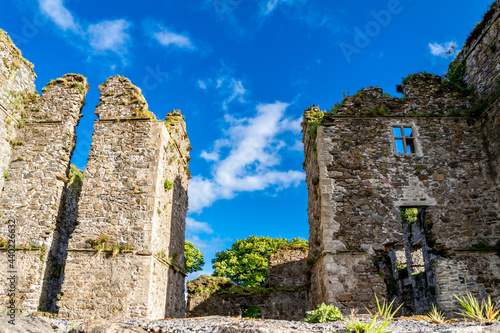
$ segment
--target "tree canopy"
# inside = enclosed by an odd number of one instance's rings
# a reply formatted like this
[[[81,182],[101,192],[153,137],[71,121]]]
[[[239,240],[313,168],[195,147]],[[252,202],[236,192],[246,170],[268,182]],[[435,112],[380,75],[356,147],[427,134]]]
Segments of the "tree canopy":
[[[224,277],[230,278],[236,284],[250,287],[264,285],[268,280],[268,258],[280,248],[284,246],[301,247],[307,247],[309,243],[305,240],[300,238],[295,238],[291,240],[283,238],[274,238],[259,236],[249,236],[248,238],[236,241],[231,248],[225,251],[217,252],[215,257],[212,261],[214,271],[213,276]]]
[[[202,270],[205,263],[204,260],[204,254],[200,252],[200,250],[195,247],[194,244],[188,241],[185,241],[185,257],[186,273],[193,273]]]

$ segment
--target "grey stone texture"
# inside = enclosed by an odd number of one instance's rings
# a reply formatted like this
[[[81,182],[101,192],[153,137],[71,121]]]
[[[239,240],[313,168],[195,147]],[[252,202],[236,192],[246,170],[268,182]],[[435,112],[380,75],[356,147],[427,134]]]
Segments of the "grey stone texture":
[[[101,102],[96,109],[99,119],[95,121],[93,138],[78,208],[78,224],[70,240],[61,300],[57,301],[60,317],[78,317],[125,318],[136,317],[159,318],[184,316],[184,272],[177,267],[184,267],[184,248],[185,218],[187,210],[188,156],[189,141],[185,129],[183,118],[177,110],[169,114],[165,122],[155,121],[154,114],[149,111],[140,90],[123,77],[116,76],[109,79],[101,86]],[[104,236],[110,238],[103,249],[97,249],[89,241],[96,241]],[[121,248],[123,253],[112,255],[115,247]]]
[[[262,319],[300,320],[306,317],[307,305],[307,271],[306,264],[307,250],[299,248],[283,248],[269,258],[269,287],[246,288],[234,285],[229,279],[203,276],[193,281],[188,281],[188,298],[187,313],[188,317],[200,317],[217,315],[242,317],[242,310],[246,307],[261,307]]]
[[[190,146],[183,117],[178,110],[168,113],[165,121],[157,121],[141,93],[128,79],[118,76],[110,78],[101,86],[101,102],[95,110],[99,118],[95,123],[92,146],[85,174],[69,165],[76,141],[75,131],[89,86],[83,75],[69,74],[48,83],[41,96],[35,91],[33,66],[23,58],[6,33],[0,30],[0,168],[1,173],[0,214],[2,221],[15,220],[15,243],[9,253],[6,242],[12,233],[8,223],[0,223],[0,310],[5,310],[11,302],[7,277],[14,273],[16,281],[15,309],[17,313],[32,313],[38,310],[56,311],[61,318],[91,317],[116,318],[129,317],[159,319],[167,317],[184,317],[184,248],[185,220],[188,204],[187,187],[190,176],[188,165]],[[8,266],[15,252],[15,268]]]
[[[35,75],[29,62],[22,58],[20,51],[13,45],[9,37],[1,30],[0,35],[0,52],[2,59],[0,66],[1,80],[0,95],[3,115],[0,119],[0,165],[2,169],[0,203],[0,213],[3,223],[0,224],[0,240],[7,240],[9,233],[7,220],[15,220],[15,262],[17,274],[16,279],[16,309],[32,312],[45,307],[43,295],[47,290],[50,277],[47,273],[52,265],[47,259],[54,254],[57,235],[57,220],[60,212],[62,195],[65,190],[70,161],[76,140],[75,128],[80,118],[80,113],[88,86],[85,78],[79,75],[69,74],[51,82],[43,89],[43,94],[39,95],[34,88]],[[7,280],[10,273],[7,248],[3,246],[0,250],[2,258],[0,265],[2,282],[0,286],[0,308],[6,308],[9,303]]]
[[[462,50],[454,64],[465,62],[465,81],[474,91],[462,89],[438,76],[425,73],[411,75],[402,82],[403,99],[390,97],[379,88],[365,88],[353,96],[348,96],[328,114],[313,106],[306,110],[304,116],[304,146],[310,232],[311,289],[308,297],[311,309],[323,302],[337,305],[346,312],[350,308],[373,308],[375,292],[379,298],[396,298],[399,303],[406,300],[407,312],[426,313],[434,302],[448,315],[455,313],[459,305],[454,295],[462,296],[469,292],[480,299],[489,295],[496,301],[500,300],[500,265],[498,256],[500,227],[499,157],[500,153],[499,50],[489,46],[498,41],[499,1],[492,5],[493,11],[478,38]],[[395,126],[409,127],[413,130],[414,153],[397,153],[393,133]],[[401,219],[402,208],[419,208],[418,222],[411,225]],[[396,265],[404,265],[404,270],[396,270]],[[322,123],[314,122],[322,117]]]

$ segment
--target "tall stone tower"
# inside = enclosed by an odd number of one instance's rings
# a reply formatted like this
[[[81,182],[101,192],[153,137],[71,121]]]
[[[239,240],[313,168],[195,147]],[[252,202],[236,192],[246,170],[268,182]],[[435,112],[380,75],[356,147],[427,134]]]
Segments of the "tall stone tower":
[[[33,66],[23,58],[6,33],[0,30],[0,198],[0,264],[0,309],[20,313],[29,313],[44,310],[58,312],[61,318],[118,317],[162,318],[169,317],[183,317],[185,312],[184,289],[184,247],[185,221],[188,203],[187,187],[190,176],[188,165],[190,146],[183,117],[178,110],[167,114],[166,121],[156,121],[139,89],[126,78],[115,76],[101,85],[101,102],[95,111],[99,118],[95,123],[93,139],[84,181],[82,172],[69,165],[76,141],[75,128],[79,121],[88,86],[86,79],[81,75],[69,74],[50,82],[40,95],[35,91]]]
[[[168,114],[166,121],[156,121],[139,89],[126,78],[116,76],[109,79],[99,87],[101,91],[100,103],[95,112],[99,118],[95,123],[93,139],[79,203],[78,224],[69,243],[68,256],[65,262],[65,276],[58,304],[60,316],[68,318],[85,318],[91,316],[110,318],[146,318],[184,317],[184,246],[185,220],[188,202],[187,189],[189,174],[189,143],[183,118],[177,110]]]
[[[412,74],[405,78],[399,88],[405,98],[392,98],[377,87],[363,89],[354,95],[346,97],[328,113],[316,107],[307,108],[304,115],[305,170],[309,197],[308,206],[310,233],[311,288],[309,298],[312,309],[323,302],[337,305],[346,312],[351,308],[375,308],[375,293],[380,298],[396,298],[396,303],[404,303],[403,312],[424,314],[435,304],[448,315],[453,315],[459,305],[454,295],[463,296],[470,292],[477,298],[491,296],[494,301],[500,301],[500,239],[500,177],[500,49],[498,43],[500,31],[500,1],[496,1],[471,34],[445,78],[427,73]]]
[[[3,60],[0,64],[0,161],[1,180],[0,211],[2,222],[0,226],[0,241],[4,243],[10,240],[10,252],[5,245],[0,248],[2,280],[0,284],[0,308],[8,307],[12,298],[8,296],[11,285],[6,285],[7,277],[15,276],[15,300],[12,304],[17,310],[32,312],[45,307],[42,300],[47,292],[51,263],[48,259],[54,252],[59,241],[60,230],[56,222],[60,214],[62,194],[67,185],[70,160],[76,139],[75,130],[88,86],[85,78],[80,75],[70,74],[51,82],[43,89],[44,93],[40,95],[36,92],[34,84],[35,75],[29,62],[25,60],[6,34],[0,30],[0,50]]]

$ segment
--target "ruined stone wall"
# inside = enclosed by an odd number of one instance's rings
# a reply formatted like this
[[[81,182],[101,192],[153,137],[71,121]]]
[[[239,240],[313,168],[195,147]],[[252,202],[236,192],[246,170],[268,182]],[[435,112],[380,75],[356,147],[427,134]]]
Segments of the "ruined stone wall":
[[[498,65],[500,62],[500,45],[499,41],[500,35],[500,1],[496,0],[490,7],[483,17],[482,21],[478,23],[469,36],[465,44],[452,65],[457,66],[463,63],[465,66],[465,80],[468,85],[472,86],[479,97],[483,99],[487,98],[493,94],[499,89],[498,82],[500,75],[500,68]]]
[[[268,263],[269,287],[283,287],[287,288],[302,287],[307,285],[307,274],[306,260],[308,252],[306,248],[284,248],[280,249],[274,254],[270,256]]]
[[[108,79],[101,87],[100,103],[95,111],[99,118],[95,123],[93,139],[78,209],[78,224],[70,241],[61,300],[57,304],[62,317],[84,317],[97,314],[101,317],[145,317],[152,318],[179,317],[184,315],[183,288],[185,274],[183,273],[185,217],[187,209],[188,154],[186,149],[189,145],[183,120],[179,113],[177,123],[158,122],[150,111],[139,89],[132,85],[128,79],[117,76]],[[89,272],[92,277],[80,275],[81,271]],[[178,127],[183,127],[182,138],[178,134]],[[110,295],[113,299],[112,309],[108,303]]]
[[[26,94],[36,92],[34,82],[36,77],[31,63],[22,57],[21,52],[12,42],[9,36],[4,31],[0,29],[0,57],[2,60],[0,63],[0,138],[5,138],[5,140],[0,140],[0,172],[3,173],[7,168],[10,161],[11,150],[10,139],[15,138],[19,124],[22,123],[23,106],[22,102]],[[0,176],[0,188],[3,188],[4,178]]]
[[[309,108],[305,114],[304,132],[306,180],[309,192],[309,221],[314,239],[310,244],[311,258],[316,260],[311,272],[311,308],[323,301],[347,308],[373,303],[373,292],[383,292],[384,282],[388,286],[394,283],[391,269],[386,270],[384,263],[388,255],[404,238],[400,207],[425,208],[425,216],[422,222],[424,233],[433,252],[424,254],[430,260],[437,260],[433,254],[450,255],[456,249],[466,249],[480,242],[495,247],[500,226],[498,200],[493,181],[488,175],[488,158],[483,148],[484,141],[481,132],[481,121],[468,116],[473,100],[467,93],[429,74],[415,74],[404,81],[402,89],[407,97],[399,99],[384,95],[380,88],[369,88],[347,98],[322,120],[324,125],[315,128],[313,119],[321,114],[319,108]],[[392,126],[412,127],[415,138],[415,154],[397,154],[393,138]],[[348,251],[356,251],[362,258],[357,265],[352,263],[357,256],[344,254]],[[429,294],[445,292],[435,288],[430,274]],[[370,299],[354,301],[359,295]],[[495,267],[490,267],[491,273],[496,276]],[[409,276],[414,286],[416,277]],[[425,311],[425,305],[416,311]],[[319,204],[321,213],[316,212]],[[316,251],[321,253],[318,260]]]
[[[500,194],[500,101],[498,101],[500,94],[500,45],[499,41],[500,33],[500,1],[495,1],[491,6],[488,12],[483,16],[483,20],[474,28],[461,51],[451,65],[452,69],[463,65],[464,79],[467,85],[472,87],[477,95],[479,100],[475,106],[476,111],[481,117],[485,150],[488,155],[490,174],[496,181],[497,191]]]
[[[76,139],[75,128],[78,123],[86,92],[88,88],[85,78],[79,75],[69,74],[48,84],[41,96],[34,92],[22,95],[19,108],[22,113],[19,119],[15,136],[4,138],[12,146],[7,167],[3,174],[4,183],[0,199],[0,211],[4,220],[16,220],[16,264],[20,267],[31,267],[28,271],[19,271],[17,287],[16,304],[20,310],[29,312],[46,308],[44,301],[50,276],[48,258],[55,252],[58,235],[57,228],[57,220],[60,213],[62,195],[68,180],[69,163]],[[0,227],[1,237],[5,238],[8,233],[7,224],[3,223]],[[7,261],[2,259],[2,273],[7,274]],[[1,308],[7,306],[8,298],[2,298]],[[1,295],[6,295],[4,283],[0,288]],[[2,256],[6,259],[8,253],[3,249]],[[26,254],[20,253],[27,250]]]
[[[300,320],[306,317],[307,305],[307,292],[305,287],[291,287],[247,288],[236,286],[229,280],[224,278],[208,277],[203,276],[198,279],[193,281],[189,281],[187,285],[188,291],[188,296],[187,317],[201,317],[214,315],[227,316],[242,316],[242,312],[245,307],[261,307],[262,319]]]

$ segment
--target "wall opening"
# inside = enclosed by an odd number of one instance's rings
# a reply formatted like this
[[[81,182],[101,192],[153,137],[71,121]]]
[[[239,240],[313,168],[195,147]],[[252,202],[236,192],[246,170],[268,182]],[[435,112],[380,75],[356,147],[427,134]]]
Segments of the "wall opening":
[[[397,243],[393,245],[389,253],[383,260],[380,267],[387,287],[388,299],[395,299],[396,306],[403,304],[401,311],[401,315],[424,314],[428,313],[431,309],[432,304],[435,304],[435,292],[433,275],[431,261],[435,258],[427,242],[427,233],[425,219],[425,207],[401,207],[401,219],[403,234],[402,239]]]
[[[262,307],[260,306],[241,306],[242,319],[243,318],[253,318],[262,319]]]

